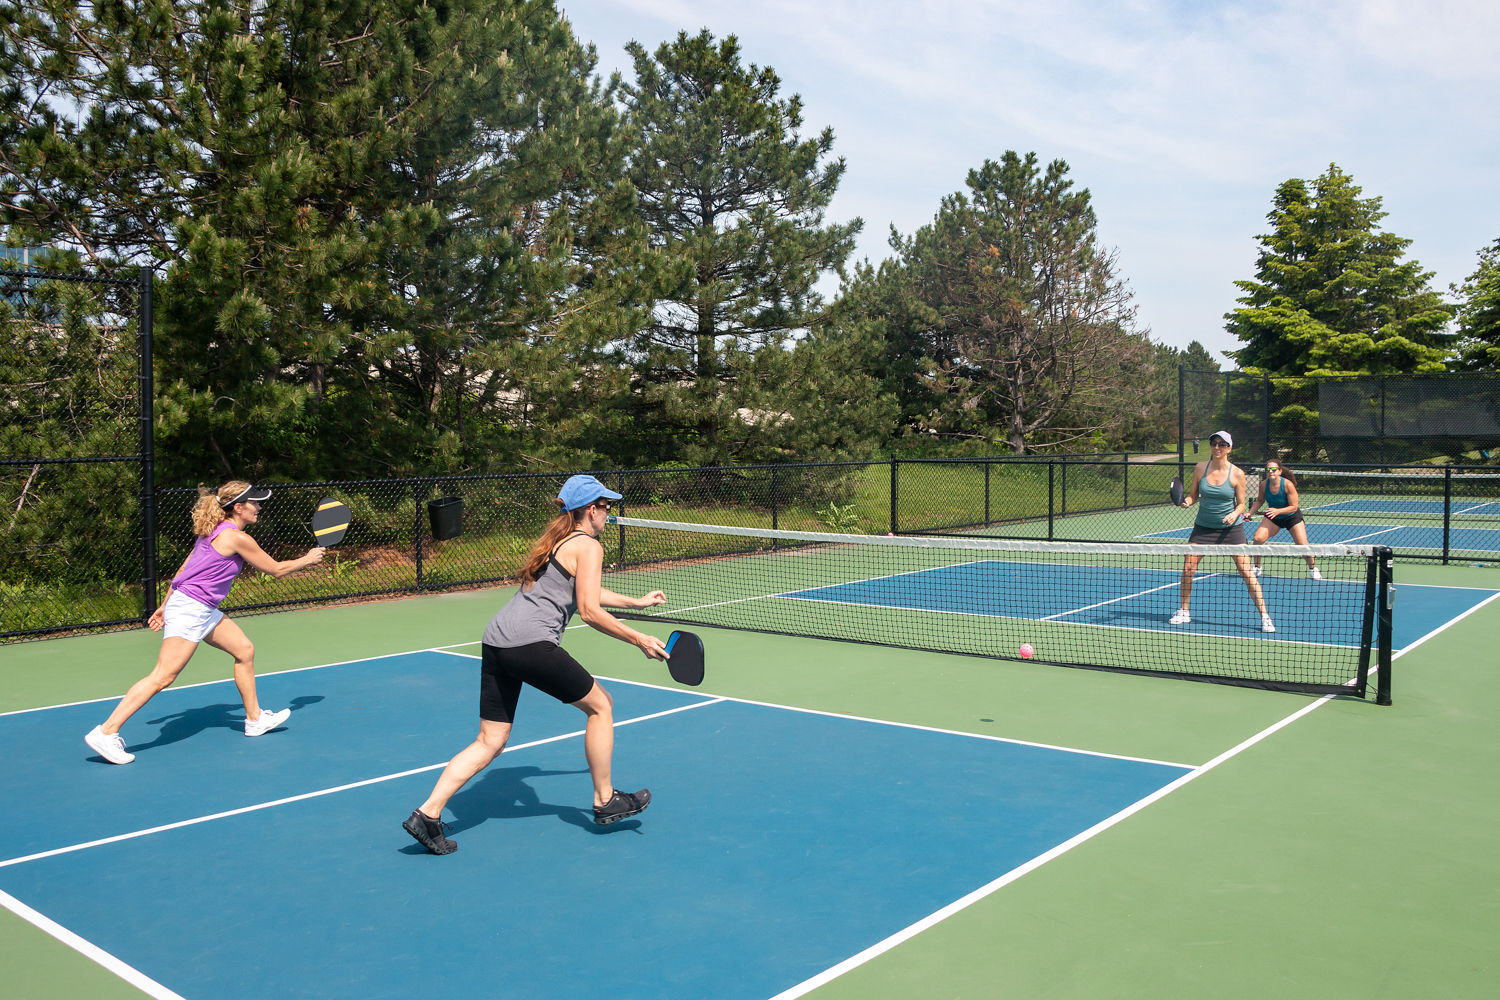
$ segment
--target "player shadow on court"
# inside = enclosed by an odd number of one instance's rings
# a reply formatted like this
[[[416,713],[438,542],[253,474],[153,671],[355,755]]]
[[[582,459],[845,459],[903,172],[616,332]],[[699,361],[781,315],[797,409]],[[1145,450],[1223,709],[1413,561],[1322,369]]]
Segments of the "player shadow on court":
[[[606,826],[595,824],[591,808],[543,803],[534,789],[526,782],[528,778],[589,773],[587,769],[577,770],[543,770],[534,766],[492,769],[450,799],[447,809],[452,815],[449,833],[455,835],[478,826],[487,821],[546,816],[554,816],[593,835],[603,835],[641,828],[640,820],[630,819]],[[429,853],[418,843],[401,848],[402,853],[414,855]],[[576,789],[585,801],[591,801],[590,786],[585,781]]]
[[[163,725],[157,736],[152,742],[133,745],[127,748],[132,753],[163,746],[190,738],[208,729],[223,728],[242,731],[245,720],[243,704],[237,703],[224,703],[197,707],[146,721],[150,725]],[[294,713],[324,700],[324,696],[302,696],[292,700],[288,706]],[[283,725],[269,731],[266,735],[285,731],[287,727]]]

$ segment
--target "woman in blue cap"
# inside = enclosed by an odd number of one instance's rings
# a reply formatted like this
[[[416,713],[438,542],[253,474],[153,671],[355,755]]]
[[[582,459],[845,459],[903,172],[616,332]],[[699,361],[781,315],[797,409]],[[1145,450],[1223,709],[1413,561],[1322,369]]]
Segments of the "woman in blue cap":
[[[651,801],[650,791],[622,792],[612,787],[611,766],[613,743],[612,698],[583,667],[559,646],[562,632],[575,610],[589,626],[640,648],[649,659],[667,659],[663,640],[634,630],[605,611],[604,606],[638,609],[663,603],[667,598],[659,589],[639,598],[626,597],[602,588],[603,549],[597,538],[607,523],[608,501],[622,499],[592,476],[580,475],[569,478],[555,500],[561,511],[535,543],[519,576],[522,586],[492,619],[483,633],[479,737],[449,762],[428,798],[403,824],[404,830],[436,855],[454,852],[458,845],[445,837],[440,815],[450,798],[503,751],[509,737],[522,683],[526,683],[586,713],[585,753],[594,785],[595,823],[610,824],[644,811]]]

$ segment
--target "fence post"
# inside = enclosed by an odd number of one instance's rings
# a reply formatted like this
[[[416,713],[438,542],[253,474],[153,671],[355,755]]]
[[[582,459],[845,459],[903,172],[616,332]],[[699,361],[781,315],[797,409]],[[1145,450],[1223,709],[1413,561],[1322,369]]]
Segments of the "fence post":
[[[625,528],[624,524],[618,524],[618,545],[617,568],[623,569],[626,561]],[[625,503],[626,489],[626,473],[622,470],[618,475],[618,482],[621,499],[618,504],[619,515],[622,517],[626,515]]]
[[[1263,394],[1263,461],[1269,460],[1271,456],[1271,405],[1272,383],[1271,377],[1266,375]]]
[[[893,457],[890,461],[890,519],[889,532],[893,535],[898,534],[898,460]]]
[[[772,518],[772,530],[775,531],[779,528],[777,497],[778,473],[778,467],[774,465],[771,468],[770,491],[770,502]],[[779,551],[779,545],[777,540],[773,538],[772,552]]]
[[[1129,495],[1129,452],[1122,453],[1123,479],[1123,509],[1128,510],[1130,506]]]
[[[993,463],[987,460],[984,465],[985,473],[985,500],[984,517],[985,525],[988,526],[991,520],[991,471]]]
[[[1178,454],[1179,474],[1185,458],[1185,364],[1178,364]]]
[[[138,381],[139,397],[139,432],[143,575],[142,612],[143,624],[155,610],[157,587],[156,552],[156,502],[154,482],[154,398],[152,333],[153,329],[153,307],[152,298],[154,271],[150,266],[141,266],[139,280],[138,322],[139,362]]]
[[[422,484],[423,480],[416,480],[412,486],[415,514],[414,518],[415,560],[415,586],[419,591],[423,586],[423,543],[422,520],[422,507],[426,492]]]
[[[1053,540],[1054,536],[1055,483],[1055,462],[1048,462],[1048,470],[1049,499],[1048,518],[1048,541]]]
[[[1066,517],[1067,510],[1068,461],[1066,455],[1062,457],[1062,468],[1060,498],[1060,513]]]
[[[1444,470],[1444,489],[1442,543],[1442,564],[1447,565],[1449,561],[1450,543],[1452,467],[1447,465]]]

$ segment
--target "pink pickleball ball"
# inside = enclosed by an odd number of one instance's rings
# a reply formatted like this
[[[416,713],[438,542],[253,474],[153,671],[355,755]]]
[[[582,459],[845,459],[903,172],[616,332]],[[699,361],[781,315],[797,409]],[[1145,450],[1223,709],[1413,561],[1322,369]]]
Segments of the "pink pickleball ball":
[[[1034,655],[1034,649],[1029,643],[1023,643],[1019,648],[1019,653],[1022,658],[1029,659]]]

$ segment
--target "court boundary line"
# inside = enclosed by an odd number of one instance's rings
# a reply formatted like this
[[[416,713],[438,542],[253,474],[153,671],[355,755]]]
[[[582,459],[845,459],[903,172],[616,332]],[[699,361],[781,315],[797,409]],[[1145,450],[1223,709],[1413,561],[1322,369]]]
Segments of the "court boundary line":
[[[186,1000],[181,995],[147,976],[132,966],[7,893],[0,891],[0,905],[24,920],[83,955],[156,1000]]]
[[[100,846],[139,838],[158,833],[196,825],[372,785],[446,767],[449,761],[405,770],[371,778],[188,819],[0,861],[0,869]],[[615,722],[616,728],[718,703],[727,699],[704,695],[702,700],[654,713]],[[503,754],[585,735],[584,729],[505,747]]]
[[[1132,804],[1023,864],[858,953],[806,980],[773,996],[769,1000],[795,1000],[859,967],[992,894],[1126,819],[1320,707],[1337,696],[1329,694],[1321,697]]]
[[[256,673],[258,678],[352,664],[400,656],[406,656],[426,652],[443,652],[451,646],[438,646],[370,656],[347,660]],[[123,697],[122,693],[103,697],[0,712],[0,717],[117,700]],[[199,687],[233,682],[233,677],[171,686],[171,690],[182,690]],[[475,644],[470,642],[450,645],[457,646]]]

